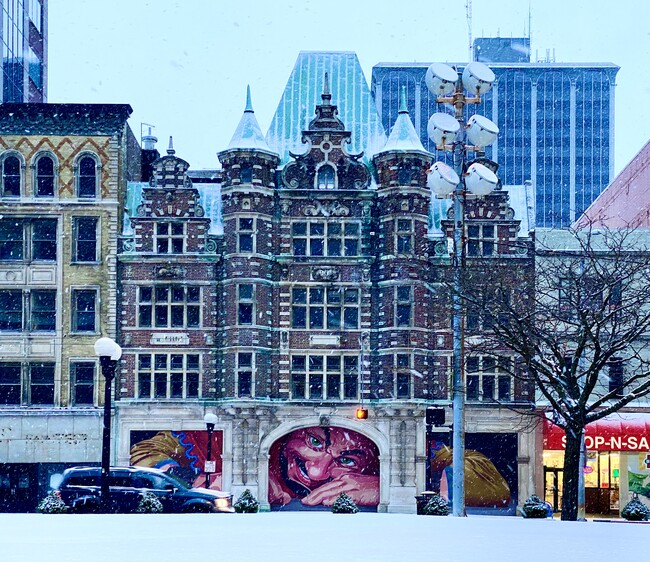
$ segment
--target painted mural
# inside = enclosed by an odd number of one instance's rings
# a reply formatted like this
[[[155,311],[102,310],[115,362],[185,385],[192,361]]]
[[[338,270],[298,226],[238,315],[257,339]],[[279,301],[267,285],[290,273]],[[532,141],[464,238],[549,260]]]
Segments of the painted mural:
[[[279,439],[270,447],[269,464],[269,502],[274,510],[328,509],[341,493],[348,494],[361,509],[375,510],[379,502],[379,450],[371,440],[358,432],[337,426],[315,426],[295,430]]]
[[[628,484],[630,493],[635,493],[647,499],[643,502],[647,504],[650,499],[650,453],[643,452],[636,455],[628,455]]]
[[[515,514],[517,502],[517,434],[474,433],[465,435],[465,500],[468,511],[475,513],[492,513],[496,510],[505,514]],[[451,446],[452,434],[440,432],[429,434],[428,477],[428,489],[437,492],[451,502],[452,498],[452,466],[453,452]]]
[[[131,431],[130,465],[152,467],[171,472],[186,481],[190,486],[199,487],[205,487],[205,474],[204,469],[207,458],[208,440],[208,431]],[[209,488],[221,490],[222,484],[222,467],[223,435],[222,431],[214,431],[212,435],[211,454],[211,460],[215,462],[215,471],[209,475]]]

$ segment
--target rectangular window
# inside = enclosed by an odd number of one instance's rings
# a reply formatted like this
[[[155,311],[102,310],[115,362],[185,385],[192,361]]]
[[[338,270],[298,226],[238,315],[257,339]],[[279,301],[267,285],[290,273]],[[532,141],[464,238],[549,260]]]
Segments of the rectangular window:
[[[30,294],[31,296],[31,303],[30,327],[31,331],[54,331],[56,328],[56,290],[32,290]]]
[[[496,229],[494,225],[475,225],[467,225],[467,256],[490,256],[495,254],[496,242],[496,237],[495,235]]]
[[[403,254],[412,254],[413,250],[413,239],[414,241],[413,222],[411,219],[397,219],[396,232],[396,252],[398,255]]]
[[[243,325],[250,325],[254,323],[254,305],[253,301],[254,297],[254,286],[251,284],[238,284],[238,324]]]
[[[313,221],[311,222],[292,222],[292,239],[293,255],[298,256],[312,256],[316,257],[329,256],[358,256],[360,249],[360,224],[345,221],[337,222]]]
[[[29,385],[30,395],[29,400],[30,404],[39,405],[54,405],[54,386],[55,376],[54,378],[55,367],[55,363],[43,363],[41,364],[29,364]]]
[[[253,354],[248,352],[237,353],[237,396],[242,397],[252,397],[253,364]]]
[[[240,253],[250,253],[254,252],[254,229],[255,223],[253,218],[238,218],[238,249]]]
[[[201,326],[201,287],[188,287],[172,285],[159,285],[152,287],[138,287],[138,325],[142,327],[171,328],[195,328]]]
[[[358,289],[354,288],[334,287],[326,289],[319,287],[309,288],[292,288],[292,327],[300,329],[358,329],[359,319],[360,294]]]
[[[466,395],[468,400],[475,401],[492,402],[496,401],[505,402],[512,400],[512,363],[510,358],[502,357],[498,360],[493,356],[467,357],[466,364]]]
[[[304,355],[294,355],[291,359],[291,399],[328,400],[358,400],[358,356]]]
[[[409,327],[412,323],[411,314],[412,316],[412,288],[409,286],[400,286],[396,288],[396,302],[395,325],[398,327]]]
[[[200,358],[198,354],[165,353],[156,353],[154,354],[139,354],[137,360],[138,397],[144,399],[177,399],[198,398],[200,382],[199,378],[200,366]]]
[[[86,332],[93,333],[97,331],[97,308],[98,294],[96,289],[72,289],[72,317],[71,328],[73,332]]]
[[[91,406],[94,404],[95,388],[95,379],[96,363],[88,361],[79,361],[70,364],[70,376],[71,374],[70,389],[71,393],[70,400],[71,405],[76,406]]]
[[[21,367],[20,363],[0,363],[0,405],[19,405],[21,402]]]
[[[99,217],[73,217],[73,232],[72,261],[78,263],[95,263],[99,261],[98,250],[98,231]]]
[[[21,331],[23,328],[23,299],[21,290],[0,290],[0,331]]]
[[[162,223],[156,223],[154,234],[154,243],[155,253],[162,254],[179,254],[185,252],[186,223],[174,222],[166,222]]]
[[[57,255],[57,219],[1,218],[0,223],[0,261],[28,262],[35,261],[56,261]]]
[[[608,388],[608,392],[616,392],[617,397],[623,395],[624,373],[624,361],[620,358],[613,358],[608,365],[609,369]]]
[[[411,370],[411,356],[408,354],[396,354],[395,359],[395,366],[396,378],[395,382],[396,388],[396,398],[411,398],[411,381],[412,377]]]

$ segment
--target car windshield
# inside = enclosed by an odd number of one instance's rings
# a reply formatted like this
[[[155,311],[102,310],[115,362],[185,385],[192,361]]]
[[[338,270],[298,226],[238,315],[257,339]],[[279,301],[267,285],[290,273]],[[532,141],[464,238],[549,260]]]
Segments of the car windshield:
[[[180,478],[175,475],[171,473],[165,473],[165,478],[172,481],[173,484],[180,489],[184,489],[185,490],[190,489],[190,488],[187,483]]]

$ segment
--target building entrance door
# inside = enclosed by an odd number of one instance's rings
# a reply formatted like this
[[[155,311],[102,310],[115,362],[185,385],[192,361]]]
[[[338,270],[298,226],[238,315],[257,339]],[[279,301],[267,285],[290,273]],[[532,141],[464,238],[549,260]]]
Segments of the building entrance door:
[[[28,464],[0,464],[0,512],[29,512],[33,510],[38,490],[37,474],[36,465]]]
[[[559,468],[548,467],[544,467],[545,485],[545,499],[552,507],[554,513],[561,511],[561,495],[563,483],[563,470]]]

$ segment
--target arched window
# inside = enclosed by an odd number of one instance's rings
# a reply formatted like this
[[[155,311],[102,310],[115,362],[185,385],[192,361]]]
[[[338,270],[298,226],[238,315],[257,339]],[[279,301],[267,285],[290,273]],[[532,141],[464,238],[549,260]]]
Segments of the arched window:
[[[335,172],[333,168],[328,165],[324,165],[318,170],[317,177],[317,189],[335,189]]]
[[[18,157],[10,155],[5,157],[2,163],[2,196],[7,197],[20,197],[21,179],[21,163]]]
[[[54,161],[50,156],[44,155],[39,158],[36,164],[36,197],[50,197],[54,196],[55,178],[55,168]]]
[[[95,159],[90,156],[82,156],[78,162],[78,176],[77,180],[78,190],[78,197],[83,198],[95,198],[97,195],[97,167]]]

